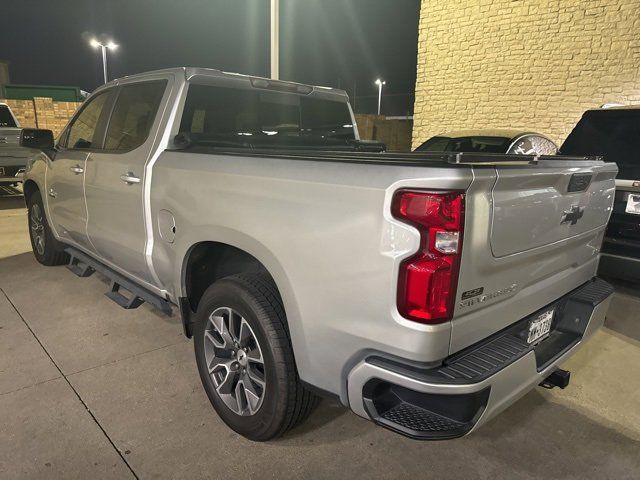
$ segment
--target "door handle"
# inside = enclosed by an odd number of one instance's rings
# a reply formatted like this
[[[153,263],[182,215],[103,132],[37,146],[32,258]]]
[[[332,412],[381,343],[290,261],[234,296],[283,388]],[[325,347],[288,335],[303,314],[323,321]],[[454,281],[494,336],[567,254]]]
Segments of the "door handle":
[[[84,172],[84,168],[83,168],[79,165],[75,165],[77,166],[70,167],[70,171],[72,171],[75,175],[81,174]]]
[[[141,182],[140,178],[135,176],[133,172],[127,172],[127,173],[120,176],[120,179],[124,182],[130,185],[133,184],[137,184]]]

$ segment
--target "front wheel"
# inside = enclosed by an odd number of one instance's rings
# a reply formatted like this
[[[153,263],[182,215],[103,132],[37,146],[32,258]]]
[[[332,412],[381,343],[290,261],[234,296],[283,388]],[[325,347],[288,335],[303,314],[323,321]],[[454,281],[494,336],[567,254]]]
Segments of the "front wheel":
[[[48,224],[46,217],[44,213],[44,208],[40,192],[36,190],[29,198],[27,202],[28,209],[29,231],[32,248],[34,255],[39,263],[49,266],[60,265],[69,262],[69,256],[64,252],[63,245],[55,239]]]
[[[236,432],[252,440],[265,441],[281,435],[308,416],[319,399],[302,385],[298,376],[287,327],[283,306],[273,281],[263,273],[234,275],[218,281],[208,288],[200,301],[196,315],[194,338],[195,357],[203,386],[215,410],[225,423]]]

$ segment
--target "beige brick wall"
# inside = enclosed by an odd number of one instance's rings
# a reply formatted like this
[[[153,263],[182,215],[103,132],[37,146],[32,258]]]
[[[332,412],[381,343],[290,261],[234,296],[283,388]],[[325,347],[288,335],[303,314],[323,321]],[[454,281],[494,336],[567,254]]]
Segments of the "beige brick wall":
[[[414,147],[435,134],[451,129],[497,127],[532,129],[549,135],[559,143],[563,140],[584,111],[609,102],[640,103],[640,0],[533,0],[529,1],[507,0],[422,0],[420,22],[413,138]]]
[[[11,109],[22,127],[48,129],[52,130],[55,137],[59,134],[81,104],[81,102],[64,102],[54,101],[50,98],[44,97],[36,97],[32,100],[22,100],[0,99],[0,103],[6,103]]]

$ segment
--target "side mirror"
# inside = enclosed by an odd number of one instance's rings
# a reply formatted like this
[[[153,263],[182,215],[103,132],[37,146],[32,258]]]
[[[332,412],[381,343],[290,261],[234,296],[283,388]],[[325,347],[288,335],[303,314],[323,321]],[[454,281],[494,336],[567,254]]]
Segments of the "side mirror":
[[[173,143],[175,149],[186,149],[190,147],[193,143],[192,133],[186,132],[182,132],[177,134],[174,138]]]
[[[31,129],[25,128],[21,130],[20,141],[20,145],[24,147],[39,150],[47,151],[53,150],[55,145],[54,140],[53,133],[51,130],[41,129]]]

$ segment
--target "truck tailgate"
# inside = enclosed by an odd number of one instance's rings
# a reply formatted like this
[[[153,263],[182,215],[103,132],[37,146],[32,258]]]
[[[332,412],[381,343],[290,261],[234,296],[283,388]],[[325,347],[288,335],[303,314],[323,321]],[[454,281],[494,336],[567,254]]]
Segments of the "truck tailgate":
[[[497,179],[492,191],[491,248],[493,256],[500,257],[526,251],[575,237],[606,225],[611,212],[612,199],[608,191],[612,185],[612,179],[608,172],[600,173],[601,167],[572,168],[568,167],[540,167],[531,172],[531,168],[497,168]]]
[[[611,213],[615,190],[614,180],[617,170],[615,164],[582,160],[572,161],[557,156],[557,160],[542,160],[534,165],[497,165],[492,168],[474,168],[474,180],[467,194],[464,240],[451,340],[452,353],[483,339],[549,304],[595,276],[603,235]]]
[[[19,146],[19,141],[21,132],[21,128],[9,127],[0,127],[0,147],[15,147]]]
[[[19,141],[22,128],[6,127],[0,127],[0,157],[7,157],[11,161],[15,161],[13,157],[22,158],[26,158],[34,154],[36,152],[20,146]]]

